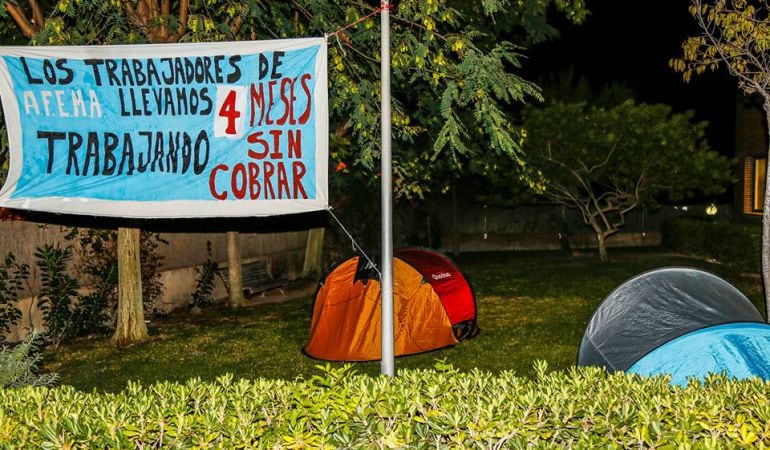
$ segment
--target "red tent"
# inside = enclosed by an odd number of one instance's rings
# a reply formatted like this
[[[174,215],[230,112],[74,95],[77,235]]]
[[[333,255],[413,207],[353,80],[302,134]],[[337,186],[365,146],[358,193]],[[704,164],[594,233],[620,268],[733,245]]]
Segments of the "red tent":
[[[422,249],[406,249],[395,252],[394,259],[394,341],[396,356],[425,352],[457,344],[460,340],[473,337],[477,334],[475,297],[468,281],[449,259],[438,253]],[[363,258],[354,257],[337,266],[321,283],[315,298],[310,336],[305,352],[313,357],[330,360],[362,361],[380,359],[381,307],[380,285],[377,273]]]

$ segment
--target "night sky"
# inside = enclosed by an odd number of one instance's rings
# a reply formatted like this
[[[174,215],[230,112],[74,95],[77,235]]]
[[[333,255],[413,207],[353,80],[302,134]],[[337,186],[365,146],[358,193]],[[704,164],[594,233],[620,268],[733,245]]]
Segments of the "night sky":
[[[727,155],[733,155],[734,127],[734,106],[737,93],[736,83],[722,67],[716,72],[695,76],[688,85],[683,82],[680,75],[668,67],[669,58],[681,56],[681,44],[686,37],[697,33],[697,26],[688,11],[689,0],[649,0],[642,2],[603,0],[587,0],[591,16],[581,25],[575,26],[557,18],[553,20],[562,34],[560,38],[533,48],[529,53],[526,71],[531,80],[557,73],[573,65],[577,75],[585,75],[595,89],[610,81],[619,81],[633,89],[639,102],[658,102],[672,105],[676,111],[695,109],[696,118],[710,122],[707,135],[711,147]]]

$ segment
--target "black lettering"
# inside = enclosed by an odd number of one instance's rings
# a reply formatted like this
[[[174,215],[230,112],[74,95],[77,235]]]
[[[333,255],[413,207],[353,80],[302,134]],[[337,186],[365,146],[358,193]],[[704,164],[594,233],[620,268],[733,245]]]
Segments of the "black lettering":
[[[174,84],[174,67],[172,58],[161,58],[160,61],[168,64],[168,73],[162,71],[161,75],[165,84]]]
[[[137,171],[143,174],[147,169],[151,161],[152,149],[152,133],[147,131],[140,131],[138,134],[147,138],[146,155],[146,160],[143,158],[144,154],[139,152]]]
[[[98,175],[99,171],[99,143],[98,134],[95,132],[89,132],[87,136],[87,142],[86,155],[84,163],[82,175],[84,176],[88,175],[88,172],[92,158],[94,161],[94,166],[93,175]]]
[[[206,83],[213,84],[216,82],[211,72],[212,64],[212,60],[208,57],[203,58],[203,59],[205,78]]]
[[[42,78],[37,78],[33,77],[30,71],[25,57],[20,57],[20,60],[24,69],[25,74],[30,85],[31,84],[43,84],[43,82]]]
[[[79,149],[82,144],[83,140],[81,135],[71,131],[68,135],[68,160],[67,167],[65,173],[69,176],[72,172],[73,166],[75,175],[80,175],[76,151]]]
[[[207,105],[200,111],[200,115],[203,116],[210,114],[213,109],[213,102],[211,98],[208,93],[208,87],[205,87],[200,90],[200,99]]]
[[[229,63],[233,70],[227,77],[227,83],[234,83],[240,80],[241,76],[241,70],[237,63],[241,60],[241,55],[234,55],[229,57]]]
[[[131,59],[136,83],[139,87],[145,84],[147,80],[146,76],[144,73],[143,66],[141,60]]]
[[[56,84],[57,79],[56,74],[53,63],[47,59],[43,61],[43,75],[45,79],[48,83],[53,85]]]
[[[128,171],[125,175],[132,175],[135,169],[134,158],[134,152],[133,145],[131,137],[129,133],[124,133],[123,148],[121,158],[121,160],[118,171],[118,175],[122,175],[126,161],[128,161]]]
[[[163,172],[164,170],[163,163],[164,151],[164,147],[163,132],[157,132],[155,138],[154,156],[152,164],[150,169],[152,172],[156,172],[156,162],[158,166],[158,171]]]
[[[222,68],[220,64],[224,60],[224,56],[220,55],[218,55],[214,57],[214,66],[216,83],[221,83],[225,80],[224,79],[222,75]]]
[[[273,54],[271,79],[277,79],[282,77],[281,73],[277,72],[278,67],[282,65],[283,61],[282,60],[286,52],[280,51],[274,51]]]
[[[65,133],[61,132],[37,131],[37,139],[47,139],[48,156],[48,160],[46,172],[51,174],[54,161],[54,149],[55,141],[65,139],[66,135]]]
[[[189,111],[188,102],[186,91],[186,88],[177,88],[178,114],[181,115],[187,115]]]
[[[105,67],[107,74],[108,79],[111,86],[116,86],[114,85],[121,86],[120,81],[116,73],[117,69],[117,62],[111,59],[107,59],[105,62]]]
[[[199,176],[205,169],[209,158],[209,149],[210,145],[206,131],[201,130],[195,142],[195,152],[194,173]]]
[[[176,115],[176,109],[172,92],[171,88],[166,88],[163,90],[165,95],[164,97],[165,107],[164,114],[169,116],[169,114],[173,116]]]
[[[104,162],[102,170],[102,175],[113,175],[116,167],[116,159],[114,153],[119,144],[118,136],[114,133],[110,132],[104,132]]]
[[[121,62],[121,66],[122,84],[131,86],[135,85],[134,79],[133,77],[131,68],[128,60],[124,59]]]
[[[68,85],[73,81],[74,77],[74,71],[67,66],[67,59],[56,59],[56,66],[58,69],[66,74],[65,77],[59,80],[59,85]]]
[[[158,74],[157,69],[152,59],[149,59],[146,61],[147,65],[147,82],[149,86],[154,84],[159,85],[161,84],[160,78]]]
[[[103,64],[104,64],[104,60],[100,59],[86,59],[82,62],[87,65],[91,67],[95,82],[98,87],[102,85],[100,68],[98,67]]]
[[[181,173],[186,173],[189,167],[191,159],[192,153],[192,142],[191,138],[188,133],[183,133],[182,158],[182,168]]]
[[[258,77],[259,81],[263,79],[268,75],[269,69],[269,63],[267,57],[263,54],[259,54]]]
[[[166,167],[168,172],[176,173],[178,168],[178,159],[179,139],[180,133],[178,132],[173,133],[169,131],[169,141],[168,150],[166,154]]]

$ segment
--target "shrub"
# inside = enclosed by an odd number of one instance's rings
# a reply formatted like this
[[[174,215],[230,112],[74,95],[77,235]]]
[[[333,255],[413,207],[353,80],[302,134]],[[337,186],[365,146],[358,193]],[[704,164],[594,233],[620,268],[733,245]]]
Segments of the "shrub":
[[[42,247],[38,248],[35,254],[41,273],[41,290],[37,303],[42,313],[47,329],[47,337],[57,349],[64,340],[74,335],[73,318],[73,304],[76,304],[78,284],[76,280],[67,274],[67,266],[72,257],[72,247],[61,247],[47,244]]]
[[[191,296],[192,299],[191,306],[200,308],[211,304],[213,301],[214,281],[219,269],[218,263],[212,260],[212,255],[211,242],[207,240],[207,258],[204,262],[201,268],[195,268],[197,274],[196,283],[196,287]]]
[[[33,386],[49,386],[55,383],[57,379],[57,374],[37,374],[36,370],[40,361],[39,350],[37,344],[39,335],[35,333],[30,333],[21,343],[16,346],[11,348],[4,346],[0,349],[0,388],[13,388],[30,385]]]
[[[5,335],[18,320],[21,316],[21,311],[15,306],[18,299],[25,283],[29,276],[29,265],[18,263],[12,253],[8,253],[5,258],[4,263],[0,265],[0,342],[5,341]]]
[[[117,231],[111,230],[84,228],[73,228],[66,238],[78,243],[78,271],[89,276],[89,282],[94,288],[90,296],[85,299],[91,306],[93,317],[87,323],[91,325],[80,333],[85,334],[103,330],[104,321],[117,306],[118,270],[117,253]],[[146,315],[155,313],[155,302],[162,294],[164,289],[160,277],[160,269],[164,258],[159,251],[160,244],[168,244],[158,233],[142,231],[140,241],[140,254],[143,302]]]
[[[0,441],[14,448],[358,448],[609,448],[659,448],[663,446],[686,448],[727,448],[769,445],[770,439],[766,424],[770,421],[770,385],[758,380],[737,382],[715,375],[703,384],[693,382],[685,388],[671,386],[665,378],[646,379],[621,373],[610,375],[597,368],[573,369],[566,373],[547,373],[544,363],[539,365],[535,379],[516,377],[511,371],[495,375],[477,370],[465,374],[450,370],[404,370],[395,378],[377,378],[355,375],[348,368],[327,370],[308,380],[236,380],[226,375],[211,383],[195,379],[182,384],[164,382],[145,387],[133,382],[120,394],[84,393],[68,387],[0,391]]]
[[[667,247],[677,251],[716,259],[722,263],[737,270],[749,272],[759,272],[761,265],[761,228],[760,224],[728,222],[713,222],[689,218],[675,218],[664,222],[662,230],[662,243]]]
[[[78,256],[77,271],[87,277],[83,282],[90,287],[89,292],[80,298],[78,304],[78,309],[75,313],[76,334],[80,336],[96,333],[106,333],[109,329],[112,313],[117,304],[118,272],[115,232],[110,230],[87,228],[73,228],[67,236],[68,240],[75,241]]]

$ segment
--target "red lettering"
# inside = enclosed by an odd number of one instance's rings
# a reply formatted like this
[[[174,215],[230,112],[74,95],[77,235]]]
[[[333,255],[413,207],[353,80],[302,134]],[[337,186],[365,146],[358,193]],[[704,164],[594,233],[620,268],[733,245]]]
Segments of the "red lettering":
[[[250,89],[250,109],[251,113],[250,122],[250,127],[254,127],[256,118],[256,107],[259,107],[260,113],[258,125],[262,126],[262,121],[264,117],[265,105],[263,88],[262,83],[259,83],[259,90],[256,89],[256,85],[252,83]]]
[[[312,78],[310,74],[303,74],[300,80],[302,88],[306,95],[307,101],[306,109],[303,113],[298,120],[300,124],[305,124],[308,120],[310,116],[312,109],[312,96],[307,81]]]
[[[288,179],[286,172],[284,163],[279,162],[277,167],[278,169],[278,181],[277,179],[278,187],[278,198],[280,199],[284,198],[283,194],[284,190],[287,198],[290,198],[290,193]]]
[[[277,84],[277,80],[271,80],[268,84],[268,107],[265,119],[265,125],[272,125],[274,123],[270,117],[270,113],[274,104],[273,93],[274,86]]]
[[[231,180],[231,191],[236,199],[242,199],[245,197],[247,186],[247,176],[246,169],[244,165],[239,163],[234,166],[232,175]]]
[[[269,133],[273,138],[273,151],[270,155],[270,159],[282,159],[283,155],[280,151],[280,138],[283,130],[270,130]]]
[[[219,194],[216,190],[216,173],[221,170],[226,172],[230,169],[227,165],[221,164],[214,167],[210,174],[209,181],[209,185],[210,191],[213,197],[219,200],[227,200],[227,190]]]
[[[249,188],[250,198],[253,200],[259,198],[261,188],[259,182],[258,178],[259,174],[259,167],[256,163],[248,162],[249,180]]]
[[[298,161],[294,161],[292,165],[293,171],[293,185],[294,189],[293,196],[294,199],[300,199],[299,193],[301,192],[302,197],[300,198],[306,199],[308,198],[307,194],[304,189],[302,183],[302,179],[306,172],[306,168],[304,164]]]
[[[227,117],[227,125],[225,133],[232,135],[236,134],[236,130],[235,123],[236,119],[240,117],[241,113],[236,108],[236,100],[237,96],[235,90],[229,92],[222,105],[218,114],[221,117]]]
[[[262,138],[263,132],[259,131],[248,135],[247,140],[249,143],[262,145],[263,149],[262,153],[248,148],[248,156],[252,158],[257,160],[262,159],[266,157],[269,151],[269,147],[267,141]]]
[[[264,188],[263,194],[265,199],[274,199],[276,198],[274,190],[271,182],[271,178],[275,171],[273,164],[270,162],[265,162],[263,170]],[[269,196],[267,195],[269,191]]]
[[[293,111],[294,101],[297,99],[294,95],[294,80],[287,78],[281,79],[281,97],[282,101],[285,106],[284,114],[275,122],[279,125],[284,125],[288,119],[290,124],[294,125],[295,123]],[[289,97],[286,96],[286,85],[289,85]]]
[[[301,147],[302,133],[301,128],[296,130],[288,130],[288,152],[289,158],[295,158],[299,159],[302,158],[302,151]]]

